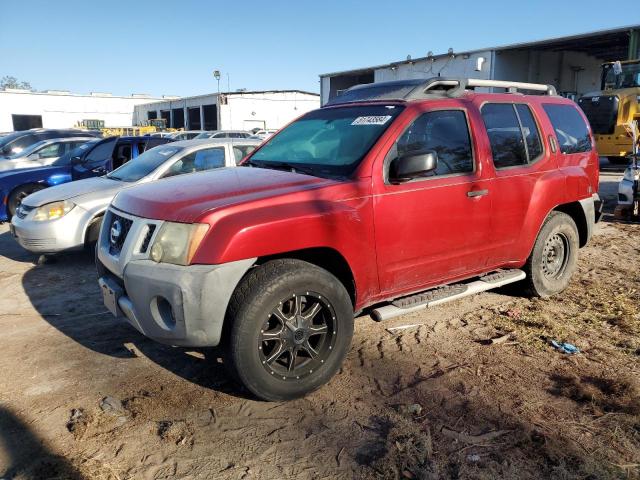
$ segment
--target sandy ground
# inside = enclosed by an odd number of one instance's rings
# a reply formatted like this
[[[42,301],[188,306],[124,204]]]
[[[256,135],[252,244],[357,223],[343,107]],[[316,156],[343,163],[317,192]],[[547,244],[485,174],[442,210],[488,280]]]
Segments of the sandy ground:
[[[579,270],[568,291],[550,301],[519,298],[517,288],[480,295],[380,324],[367,317],[358,318],[352,348],[343,369],[328,385],[304,399],[287,403],[260,403],[227,379],[215,351],[173,348],[155,344],[104,311],[90,256],[68,255],[53,263],[38,264],[36,258],[17,247],[4,224],[0,229],[0,478],[196,479],[471,478],[640,478],[640,242],[640,225],[617,223],[607,216],[590,245],[580,252]],[[582,350],[578,355],[561,354],[548,345],[552,339],[574,343]],[[603,174],[601,192],[613,199],[619,172]],[[414,325],[397,331],[391,327]]]

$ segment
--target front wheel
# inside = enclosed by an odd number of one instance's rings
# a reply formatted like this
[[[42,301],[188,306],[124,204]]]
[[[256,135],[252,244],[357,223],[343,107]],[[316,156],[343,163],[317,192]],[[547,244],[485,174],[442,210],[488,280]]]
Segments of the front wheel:
[[[10,195],[8,199],[7,206],[9,216],[12,218],[23,200],[29,195],[38,191],[44,189],[44,187],[39,185],[23,185],[14,190]]]
[[[307,262],[290,259],[282,259],[269,262],[255,268],[239,285],[231,300],[226,322],[230,322],[224,361],[231,374],[259,398],[270,401],[288,400],[301,397],[327,383],[341,366],[350,345],[353,332],[353,306],[346,290],[339,280],[327,271]]]
[[[531,296],[546,297],[559,293],[566,289],[576,267],[579,238],[577,228],[572,218],[565,213],[554,211],[547,218],[541,228],[530,256],[524,268],[527,275],[527,291]]]

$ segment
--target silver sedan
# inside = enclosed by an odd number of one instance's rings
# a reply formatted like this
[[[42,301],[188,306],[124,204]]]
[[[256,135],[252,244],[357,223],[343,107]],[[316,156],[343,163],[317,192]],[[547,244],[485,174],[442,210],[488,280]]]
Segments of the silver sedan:
[[[97,239],[104,212],[117,192],[130,186],[173,176],[223,167],[234,167],[243,158],[256,148],[262,142],[248,139],[207,139],[182,141],[162,145],[151,149],[105,176],[80,180],[41,190],[25,198],[12,219],[11,231],[22,247],[34,253],[49,254],[80,249],[92,245]]]
[[[11,170],[21,168],[30,168],[50,165],[61,156],[82,144],[92,139],[92,137],[71,137],[67,138],[57,138],[42,140],[10,156],[0,158],[0,171]]]

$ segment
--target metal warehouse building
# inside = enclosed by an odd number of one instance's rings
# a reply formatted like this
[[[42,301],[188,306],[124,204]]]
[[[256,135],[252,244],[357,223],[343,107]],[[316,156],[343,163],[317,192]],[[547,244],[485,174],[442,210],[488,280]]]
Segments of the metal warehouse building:
[[[256,128],[278,129],[297,117],[320,106],[320,98],[318,94],[297,90],[277,90],[273,91],[244,91],[187,97],[135,106],[134,123],[140,124],[148,120],[160,118],[164,119],[168,127],[192,130],[208,130],[225,129],[250,130]]]
[[[344,90],[357,84],[440,76],[447,77],[462,77],[542,83],[555,85],[559,93],[570,98],[576,98],[586,93],[600,88],[600,65],[605,61],[610,61],[640,58],[640,25],[625,27],[539,41],[460,52],[451,50],[447,53],[434,55],[431,51],[424,57],[394,62],[388,64],[320,75],[322,105]]]
[[[38,128],[67,128],[75,126],[83,120],[103,120],[106,127],[132,126],[135,105],[161,99],[154,98],[143,94],[134,94],[130,96],[115,96],[107,93],[73,94],[69,91],[55,90],[50,90],[39,92],[17,89],[5,89],[0,91],[0,132]]]

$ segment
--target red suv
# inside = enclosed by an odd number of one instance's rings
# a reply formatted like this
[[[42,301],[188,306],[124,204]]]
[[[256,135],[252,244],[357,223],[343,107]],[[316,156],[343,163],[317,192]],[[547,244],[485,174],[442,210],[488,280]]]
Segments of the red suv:
[[[125,189],[115,197],[105,217],[98,245],[97,262],[105,303],[115,315],[122,315],[143,334],[165,344],[199,347],[223,345],[225,366],[255,395],[272,401],[300,397],[327,382],[340,367],[352,339],[354,314],[377,304],[373,317],[385,318],[519,280],[527,294],[548,297],[565,289],[575,269],[578,249],[586,244],[599,215],[598,158],[586,118],[572,101],[556,96],[553,87],[533,84],[438,78],[355,86],[323,108],[306,114],[273,136],[235,168],[192,174]],[[477,93],[475,87],[502,87],[508,93]],[[523,95],[519,91],[539,91],[537,95]]]

